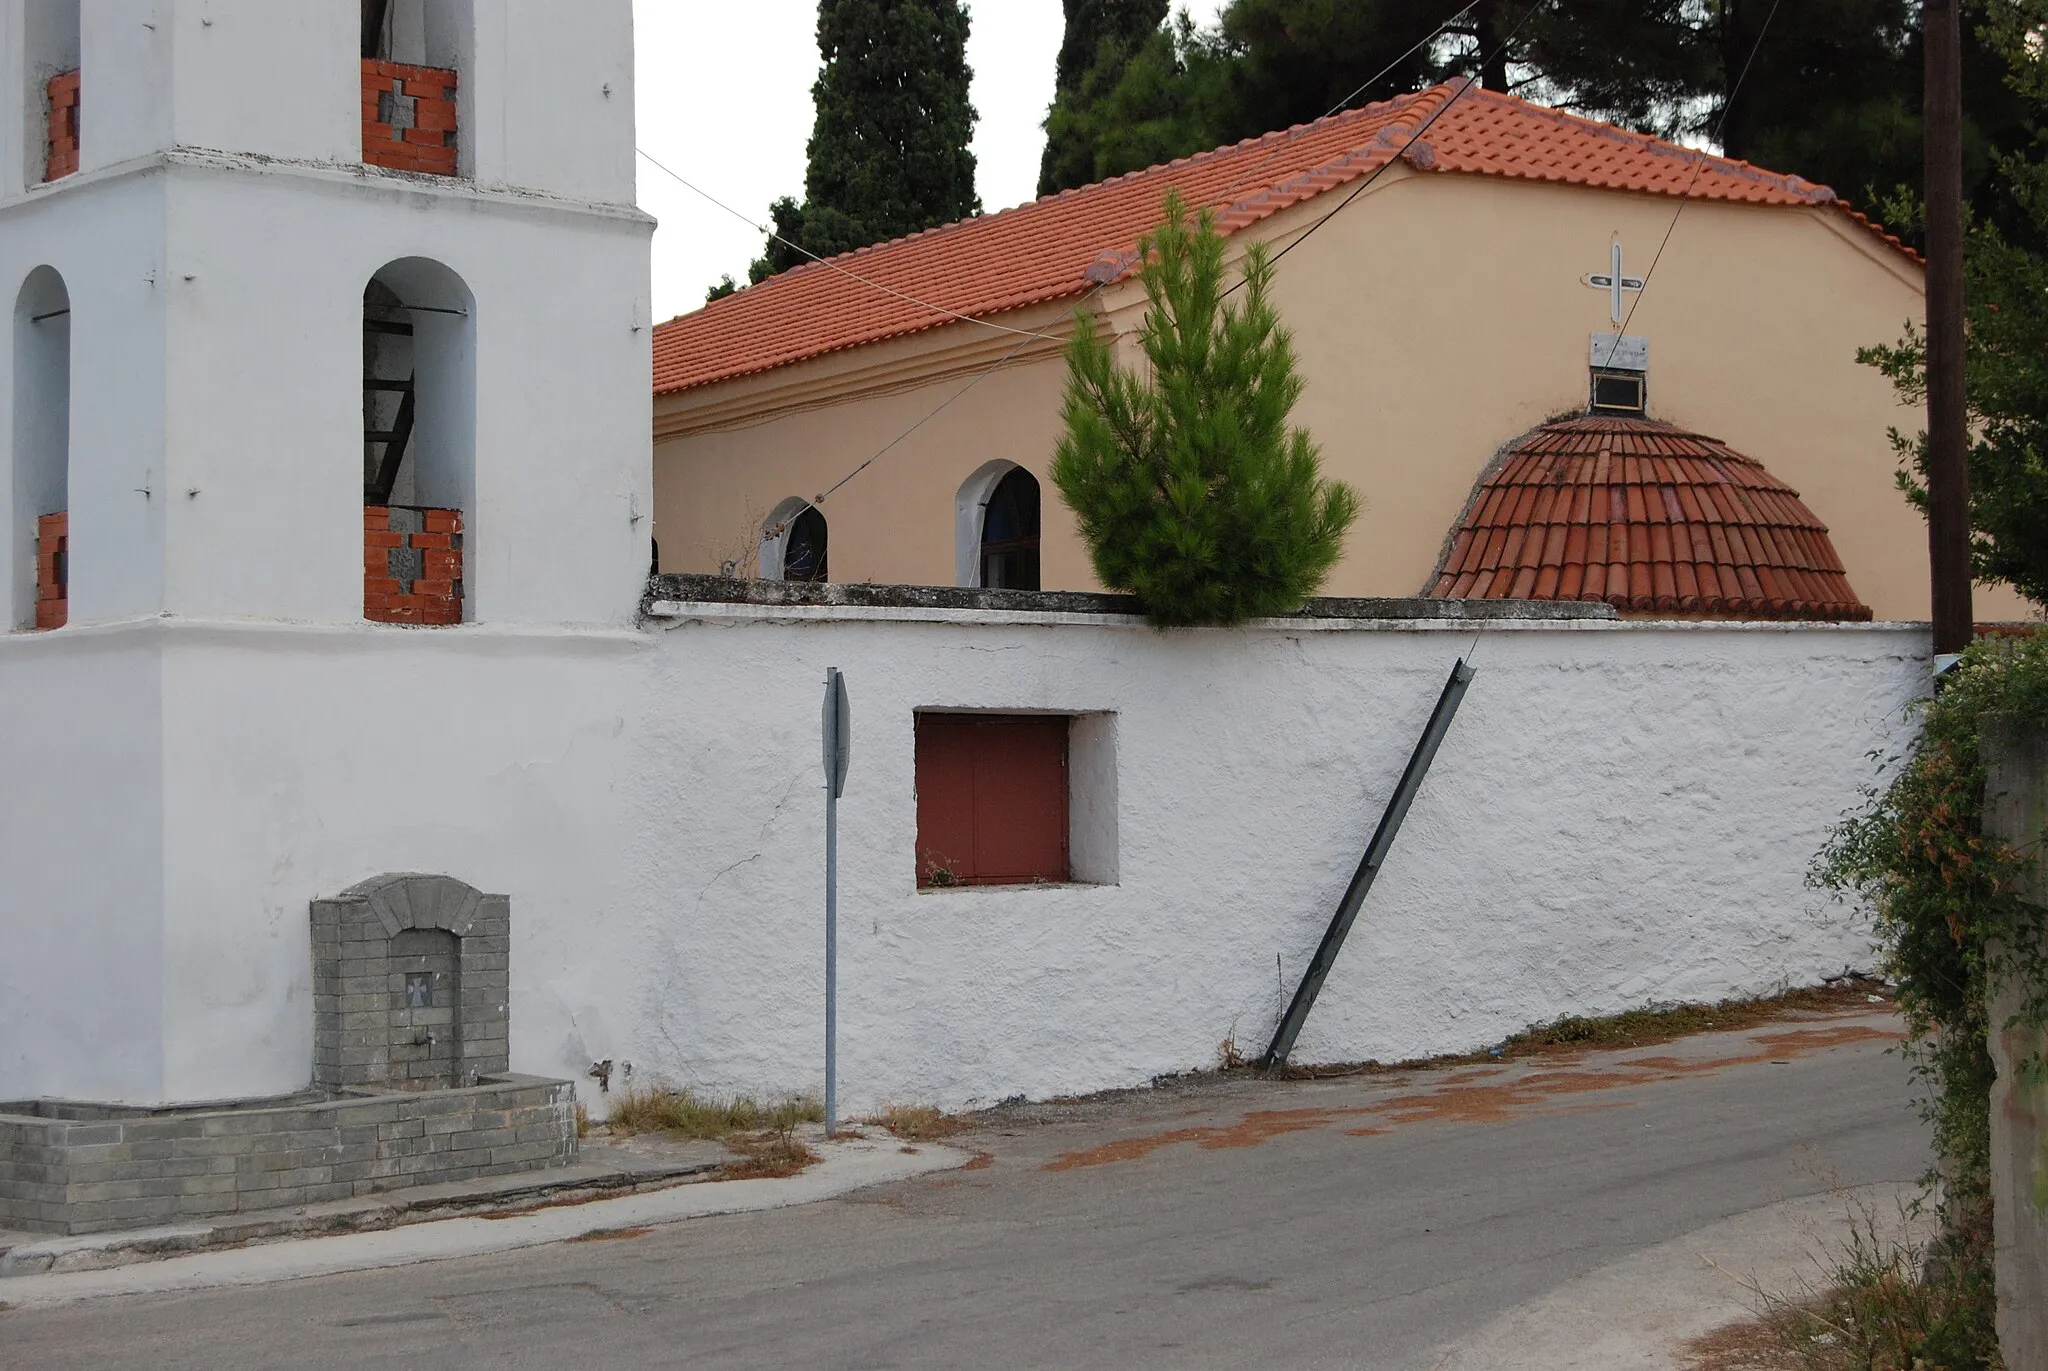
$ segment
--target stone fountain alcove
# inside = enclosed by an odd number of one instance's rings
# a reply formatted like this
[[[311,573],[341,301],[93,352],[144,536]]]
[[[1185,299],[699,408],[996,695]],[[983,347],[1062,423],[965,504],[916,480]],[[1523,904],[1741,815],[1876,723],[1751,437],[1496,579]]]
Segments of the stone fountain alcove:
[[[487,894],[449,876],[387,873],[356,885],[335,898],[315,900],[311,906],[314,967],[314,1085],[318,1088],[459,1089],[508,1070],[509,899]]]

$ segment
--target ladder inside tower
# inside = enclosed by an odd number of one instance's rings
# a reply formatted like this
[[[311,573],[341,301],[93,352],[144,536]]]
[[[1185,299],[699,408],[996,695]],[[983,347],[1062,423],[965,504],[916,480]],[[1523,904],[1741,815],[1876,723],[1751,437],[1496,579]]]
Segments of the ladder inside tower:
[[[380,337],[412,337],[415,328],[408,323],[366,318],[364,322],[366,370],[364,382],[365,505],[389,505],[412,434],[415,420],[415,373],[399,378],[378,376],[376,362],[382,349],[375,345]]]
[[[386,23],[389,10],[388,0],[362,0],[362,58],[374,59],[388,55],[388,36]]]

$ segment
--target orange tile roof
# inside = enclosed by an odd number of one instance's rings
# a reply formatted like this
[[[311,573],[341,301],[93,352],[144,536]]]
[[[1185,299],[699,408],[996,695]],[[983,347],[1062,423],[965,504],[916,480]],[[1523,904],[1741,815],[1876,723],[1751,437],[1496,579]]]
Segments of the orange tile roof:
[[[1823,523],[1802,503],[1797,492],[1718,440],[1649,419],[1590,416],[1548,422],[1512,443],[1494,470],[1481,481],[1443,560],[1432,594],[1439,597],[1605,601],[1619,610],[1748,619],[1869,620],[1873,613],[1852,590]]]
[[[1908,250],[1814,183],[1695,151],[1457,81],[991,214],[961,221],[796,268],[661,325],[654,335],[654,392],[672,393],[944,324],[956,314],[977,317],[1080,295],[1135,265],[1134,243],[1155,224],[1167,189],[1176,187],[1190,203],[1217,207],[1220,227],[1229,234],[1401,159],[1417,170],[1472,173],[1679,196],[1770,205],[1835,205],[1899,249]]]

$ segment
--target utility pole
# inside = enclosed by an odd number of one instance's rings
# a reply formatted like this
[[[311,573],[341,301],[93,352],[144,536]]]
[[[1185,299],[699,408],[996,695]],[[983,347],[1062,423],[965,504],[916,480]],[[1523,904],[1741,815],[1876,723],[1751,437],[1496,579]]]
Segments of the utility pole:
[[[1961,92],[1959,0],[1922,0],[1925,83],[1923,108],[1925,199],[1927,221],[1926,304],[1926,367],[1928,422],[1928,520],[1934,653],[1937,658],[1962,652],[1973,636],[1965,382]]]

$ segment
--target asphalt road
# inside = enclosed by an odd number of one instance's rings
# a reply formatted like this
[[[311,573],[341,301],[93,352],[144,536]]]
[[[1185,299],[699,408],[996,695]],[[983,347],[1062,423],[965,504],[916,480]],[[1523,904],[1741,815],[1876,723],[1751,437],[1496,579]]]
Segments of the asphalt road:
[[[1694,1038],[1664,1047],[1497,1068],[1281,1084],[1230,1080],[1002,1113],[951,1143],[982,1154],[974,1166],[799,1209],[702,1219],[597,1241],[278,1285],[0,1312],[0,1367],[720,1368],[1043,1367],[1438,1367],[1461,1338],[1591,1272],[1628,1270],[1629,1257],[1785,1199],[1918,1176],[1927,1161],[1903,1063],[1887,1054],[1890,1021],[1865,1017]]]

